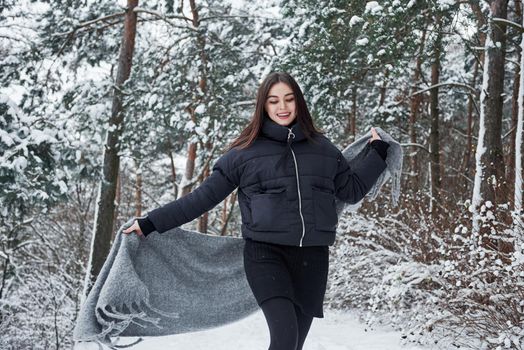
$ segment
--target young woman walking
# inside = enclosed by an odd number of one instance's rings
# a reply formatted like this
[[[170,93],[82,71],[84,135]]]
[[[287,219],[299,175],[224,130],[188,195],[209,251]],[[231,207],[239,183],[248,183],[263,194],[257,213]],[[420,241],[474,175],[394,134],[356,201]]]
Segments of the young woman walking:
[[[361,200],[371,188],[386,167],[385,159],[389,144],[381,140],[373,128],[371,138],[358,165],[351,168],[339,149],[314,126],[300,87],[288,73],[274,72],[267,76],[258,89],[255,110],[250,122],[213,166],[212,174],[190,193],[150,212],[123,232],[127,234],[131,232],[146,235],[154,231],[161,233],[195,219],[218,204],[237,188],[242,221],[241,230],[244,241],[244,268],[249,285],[266,318],[270,334],[270,350],[298,350],[302,348],[314,317],[323,318],[323,303],[328,273],[329,246],[334,243],[338,220],[335,198],[350,203],[355,203]]]

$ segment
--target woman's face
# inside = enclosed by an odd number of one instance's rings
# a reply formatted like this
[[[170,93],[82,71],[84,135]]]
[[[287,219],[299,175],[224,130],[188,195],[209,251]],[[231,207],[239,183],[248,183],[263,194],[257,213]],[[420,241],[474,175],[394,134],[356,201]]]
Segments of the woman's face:
[[[285,126],[289,125],[296,117],[296,109],[295,98],[292,90],[286,83],[278,82],[271,87],[268,94],[265,104],[265,109],[270,118],[278,124]]]

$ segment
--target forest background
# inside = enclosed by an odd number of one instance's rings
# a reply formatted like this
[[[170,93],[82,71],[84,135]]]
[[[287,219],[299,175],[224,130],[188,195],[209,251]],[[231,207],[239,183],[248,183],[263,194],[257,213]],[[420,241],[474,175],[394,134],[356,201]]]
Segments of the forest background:
[[[367,324],[388,323],[401,330],[403,341],[439,345],[443,348],[524,349],[524,238],[522,200],[522,155],[524,79],[519,70],[523,63],[523,12],[521,0],[405,0],[363,1],[349,0],[230,2],[214,0],[119,0],[0,0],[0,335],[0,348],[11,349],[71,347],[71,332],[83,297],[100,270],[118,227],[124,222],[190,192],[209,175],[213,163],[252,116],[257,86],[270,71],[288,71],[298,80],[316,123],[342,149],[374,126],[380,126],[401,143],[405,154],[399,206],[392,206],[388,185],[375,201],[367,201],[358,213],[340,216],[337,241],[332,249],[326,307],[356,309]],[[210,234],[240,236],[240,219],[234,191],[225,201],[186,226]]]

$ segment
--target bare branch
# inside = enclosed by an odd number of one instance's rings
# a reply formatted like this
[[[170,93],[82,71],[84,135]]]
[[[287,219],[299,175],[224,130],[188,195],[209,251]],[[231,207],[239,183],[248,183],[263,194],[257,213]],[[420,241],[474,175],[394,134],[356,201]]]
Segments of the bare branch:
[[[185,16],[181,16],[173,15],[166,16],[156,11],[149,10],[139,7],[134,8],[134,12],[138,13],[142,12],[143,13],[147,13],[153,15],[162,19],[179,19],[184,20],[190,22],[193,20]]]
[[[454,127],[452,127],[451,130],[454,131],[460,135],[464,137],[468,137],[468,135],[467,135],[458,129]],[[475,140],[479,139],[476,136],[472,135],[470,136]]]
[[[433,85],[421,90],[415,92],[410,96],[414,96],[418,94],[423,93],[432,89],[435,88],[443,86],[449,86],[462,87],[467,89],[473,92],[474,93],[476,92],[475,88],[469,85],[461,83],[451,82],[447,83],[443,82],[445,83],[441,83]]]
[[[81,29],[102,21],[107,21],[107,20],[123,16],[125,15],[125,10],[124,12],[120,12],[109,15],[92,20],[78,24],[72,31],[59,33],[52,34],[52,36],[63,36],[72,35],[76,32]]]
[[[502,139],[504,139],[513,133],[517,127],[517,124],[515,124],[507,133],[502,136]]]
[[[245,15],[217,15],[213,16],[210,16],[201,18],[200,21],[203,21],[217,18],[221,19],[226,18],[252,18],[252,19],[256,18],[265,19],[269,20],[280,21],[278,18],[274,18],[261,16]]]
[[[426,147],[421,144],[417,143],[401,143],[401,146],[406,147],[411,147],[409,146],[416,147],[420,148],[425,151],[429,154],[431,152]]]
[[[134,12],[139,13],[146,13],[154,16],[161,20],[165,21],[167,23],[171,26],[176,28],[180,28],[194,31],[198,31],[196,29],[190,26],[178,25],[169,20],[171,19],[170,18],[178,19],[191,20],[187,18],[182,16],[168,16],[170,17],[165,16],[160,13],[153,11],[148,10],[141,8],[135,8]]]
[[[522,33],[524,33],[524,27],[518,23],[516,23],[506,19],[497,17],[493,17],[492,20],[492,22],[500,24],[505,24],[515,28],[516,29]]]
[[[22,37],[15,37],[2,34],[0,34],[0,38],[1,38],[13,41],[23,41],[27,43],[30,43],[30,41]]]

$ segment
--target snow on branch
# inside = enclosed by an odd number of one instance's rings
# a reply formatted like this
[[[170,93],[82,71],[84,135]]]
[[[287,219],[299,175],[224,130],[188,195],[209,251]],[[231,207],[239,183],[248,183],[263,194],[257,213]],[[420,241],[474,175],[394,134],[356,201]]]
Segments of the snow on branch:
[[[193,31],[197,31],[198,30],[190,26],[184,25],[178,25],[172,22],[170,19],[182,19],[188,21],[192,21],[191,19],[183,16],[166,16],[156,11],[149,10],[142,8],[136,7],[134,10],[135,13],[146,13],[154,16],[164,21],[172,27],[185,29]]]
[[[99,18],[84,22],[78,24],[72,31],[59,33],[52,34],[52,36],[66,36],[73,35],[78,31],[83,28],[89,27],[93,24],[100,22],[104,22],[111,19],[120,17],[126,14],[124,13],[126,12],[118,12],[113,14],[105,16]]]
[[[437,84],[428,87],[424,89],[414,92],[410,97],[418,94],[423,93],[432,89],[444,86],[449,86],[462,87],[467,89],[474,93],[476,93],[476,89],[473,87],[467,84],[458,83],[454,82],[450,82],[446,83],[445,82]]]
[[[493,17],[492,20],[492,22],[501,24],[505,24],[513,27],[518,30],[522,33],[524,33],[524,27],[521,25],[515,22],[502,18],[497,17]]]

